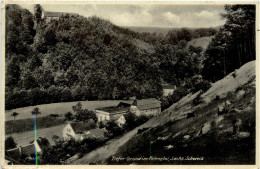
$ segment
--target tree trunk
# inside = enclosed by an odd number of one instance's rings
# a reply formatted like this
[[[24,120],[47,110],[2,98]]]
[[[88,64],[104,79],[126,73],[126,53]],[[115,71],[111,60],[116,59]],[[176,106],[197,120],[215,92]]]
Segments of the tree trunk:
[[[242,65],[241,60],[241,50],[240,41],[238,44],[238,48],[239,62],[239,67]]]

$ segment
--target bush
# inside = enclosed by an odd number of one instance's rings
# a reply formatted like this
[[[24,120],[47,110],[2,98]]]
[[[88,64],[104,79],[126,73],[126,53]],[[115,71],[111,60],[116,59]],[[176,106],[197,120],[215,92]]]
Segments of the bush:
[[[11,149],[16,148],[16,144],[17,145],[14,140],[12,136],[9,136],[5,141],[5,150],[7,150]]]
[[[122,134],[123,134],[124,130],[118,126],[116,122],[114,121],[108,121],[106,125],[105,126],[107,127],[105,127],[108,132],[106,136],[109,136],[111,138],[118,136]]]

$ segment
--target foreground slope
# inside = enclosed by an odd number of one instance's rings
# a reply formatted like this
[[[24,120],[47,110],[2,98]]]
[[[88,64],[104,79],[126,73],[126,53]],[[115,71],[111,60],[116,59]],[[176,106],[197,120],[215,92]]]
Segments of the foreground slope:
[[[164,163],[202,164],[202,163],[215,164],[225,163],[234,164],[238,163],[245,164],[253,164],[255,155],[255,65],[255,61],[251,61],[243,66],[223,79],[213,84],[211,88],[205,93],[200,96],[201,103],[195,106],[193,100],[198,96],[199,92],[188,95],[172,106],[161,114],[151,119],[146,123],[120,137],[109,142],[104,146],[93,151],[79,159],[72,160],[70,163],[77,164],[87,164],[91,163],[102,164],[106,163],[113,164],[119,164],[116,161],[112,160],[112,156],[131,157],[148,157],[153,156],[157,157],[168,156],[188,156],[203,157],[203,161],[188,161],[184,160],[162,161],[124,161],[118,162],[123,164],[133,163],[148,164]],[[217,108],[227,100],[230,100],[233,112],[227,114],[218,116],[217,112]],[[195,113],[195,118],[186,119],[187,113]],[[137,134],[137,130],[143,128],[150,128],[141,134]],[[234,135],[234,125],[239,126],[239,132]],[[215,147],[218,149],[211,149]]]

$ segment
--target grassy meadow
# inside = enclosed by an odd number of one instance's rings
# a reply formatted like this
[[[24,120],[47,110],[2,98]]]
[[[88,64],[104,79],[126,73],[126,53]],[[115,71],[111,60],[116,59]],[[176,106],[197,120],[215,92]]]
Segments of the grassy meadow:
[[[31,106],[20,108],[10,110],[6,110],[5,117],[5,121],[9,121],[14,120],[13,115],[12,117],[11,114],[14,112],[16,112],[20,114],[14,118],[16,119],[15,120],[19,120],[24,119],[33,118],[32,114],[31,113],[34,107],[38,107],[41,113],[42,114],[38,116],[41,117],[49,116],[51,114],[64,114],[68,112],[72,112],[73,114],[72,106],[76,105],[78,103],[76,102],[64,102],[60,103],[44,104],[35,106]],[[121,101],[119,100],[101,100],[99,101],[80,101],[82,104],[82,108],[85,109],[91,110],[102,107],[112,106],[116,105]]]

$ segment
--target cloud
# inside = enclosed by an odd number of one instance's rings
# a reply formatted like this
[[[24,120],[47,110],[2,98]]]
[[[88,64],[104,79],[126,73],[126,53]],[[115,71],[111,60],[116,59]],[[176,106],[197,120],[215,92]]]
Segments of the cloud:
[[[179,23],[180,21],[180,17],[170,12],[167,12],[162,14],[169,23]]]
[[[55,5],[43,4],[42,6],[46,11],[69,12],[77,13],[83,16],[87,17],[95,15],[105,19],[109,20],[113,23],[119,26],[133,26],[156,27],[212,27],[222,25],[225,23],[225,20],[221,19],[220,14],[224,12],[224,5],[191,5],[151,4],[147,3],[141,4],[96,4],[67,5]],[[22,5],[22,7],[26,8],[33,12],[33,5]]]
[[[197,14],[198,17],[205,18],[213,18],[215,15],[215,13],[203,10],[204,11],[202,11],[198,13]]]

